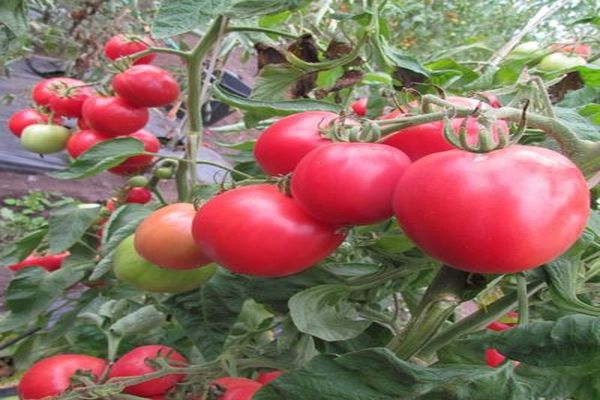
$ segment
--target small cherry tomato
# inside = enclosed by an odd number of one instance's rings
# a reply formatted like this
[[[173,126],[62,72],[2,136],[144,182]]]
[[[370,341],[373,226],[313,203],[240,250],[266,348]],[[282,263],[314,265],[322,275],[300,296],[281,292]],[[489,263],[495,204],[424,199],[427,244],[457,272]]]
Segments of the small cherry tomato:
[[[261,168],[270,175],[284,175],[292,172],[300,160],[312,150],[322,145],[331,143],[331,141],[323,137],[318,127],[323,126],[339,116],[335,113],[320,111],[308,111],[287,116],[280,119],[265,130],[257,140],[254,150],[255,159]]]
[[[104,52],[107,58],[114,60],[146,50],[153,45],[153,41],[148,36],[142,36],[118,34],[110,38],[107,42],[104,48]],[[133,63],[134,65],[143,64],[150,64],[155,58],[157,54],[153,53],[137,59]]]
[[[146,188],[142,187],[133,187],[128,191],[127,196],[125,200],[126,203],[134,203],[145,204],[149,202],[152,198],[152,192]]]
[[[170,72],[155,66],[149,65],[136,65],[123,72],[116,75],[112,81],[112,85],[116,93],[128,103],[135,107],[158,107],[167,105],[175,101],[179,96],[180,92],[179,85]]]
[[[489,348],[485,350],[485,363],[490,367],[495,368],[502,364],[506,359],[507,358],[495,349],[491,348]]]
[[[367,107],[368,99],[367,97],[363,97],[358,99],[351,103],[351,107],[354,113],[359,116],[366,116],[367,112]]]
[[[161,345],[148,345],[135,348],[118,359],[112,366],[108,378],[141,376],[152,373],[156,370],[146,362],[150,359],[165,358],[170,362],[175,362],[179,364],[187,363],[187,360],[180,354],[170,347]],[[186,376],[180,374],[171,374],[141,383],[125,387],[124,392],[125,393],[137,396],[151,396],[164,394],[172,388]]]
[[[19,263],[8,266],[12,271],[18,271],[26,267],[30,267],[35,266],[40,267],[50,272],[54,271],[60,268],[63,262],[70,254],[69,252],[58,253],[60,254],[40,256],[32,254]]]
[[[149,117],[148,109],[134,107],[118,96],[114,97],[108,97],[92,96],[83,104],[83,116],[90,127],[95,130],[111,136],[129,135],[143,128],[147,124]]]
[[[48,399],[57,397],[66,391],[72,385],[71,378],[78,372],[92,378],[92,382],[101,377],[108,366],[106,361],[98,358],[85,355],[71,354],[63,354],[46,358],[37,362],[25,372],[18,385],[17,391],[20,399],[27,400],[37,400]]]
[[[128,158],[120,164],[108,170],[110,172],[117,175],[129,175],[141,173],[151,165],[154,161],[154,157],[150,155],[136,155]],[[160,149],[160,142],[153,134],[145,130],[141,130],[128,136],[140,140],[144,145],[144,151],[147,152],[157,153]]]
[[[43,124],[48,122],[48,116],[39,112],[35,109],[27,108],[18,111],[12,114],[8,121],[8,125],[9,129],[15,136],[20,137],[24,129],[29,126],[35,124]],[[63,121],[61,117],[57,116],[53,118],[53,123],[57,125],[62,125]]]
[[[64,150],[70,137],[70,133],[68,129],[64,127],[56,125],[40,124],[33,124],[24,129],[20,138],[22,147],[29,151],[40,154],[47,154],[56,153]]]
[[[152,212],[137,228],[135,235],[135,249],[145,259],[163,268],[178,269],[193,269],[207,264],[212,261],[196,246],[192,237],[191,227],[196,212],[193,205],[188,203],[174,203]]]
[[[93,130],[87,129],[89,130],[82,130],[75,133],[70,137],[67,143],[67,151],[72,158],[78,158],[82,154],[98,143],[107,140],[111,139],[112,137],[99,133]]]

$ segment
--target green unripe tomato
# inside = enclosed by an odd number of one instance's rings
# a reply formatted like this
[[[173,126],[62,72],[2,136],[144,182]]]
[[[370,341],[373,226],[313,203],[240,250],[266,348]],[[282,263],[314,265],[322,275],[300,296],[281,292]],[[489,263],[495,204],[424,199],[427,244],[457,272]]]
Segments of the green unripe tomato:
[[[154,170],[154,176],[159,179],[168,179],[172,178],[173,174],[173,169],[168,167],[161,167]]]
[[[542,71],[548,72],[560,70],[574,67],[587,64],[586,60],[579,56],[570,56],[563,53],[553,53],[543,58],[537,66],[538,69]]]
[[[120,281],[128,283],[143,291],[162,293],[182,293],[195,289],[199,287],[211,278],[217,269],[217,265],[213,263],[208,264],[197,269],[181,270],[165,269],[157,266],[147,261],[136,252],[134,246],[134,236],[132,235],[122,241],[116,249],[113,258],[113,270],[116,276]]]
[[[523,56],[536,55],[536,53],[540,53],[542,50],[540,43],[533,41],[525,42],[520,44],[514,48],[510,53],[514,55]]]
[[[68,140],[70,136],[70,131],[66,128],[61,126],[48,124],[33,124],[24,129],[21,136],[21,144],[26,150],[40,154],[49,154],[59,152],[65,149]]]
[[[143,187],[147,186],[149,182],[148,178],[142,175],[132,176],[128,181],[128,185],[132,187]]]

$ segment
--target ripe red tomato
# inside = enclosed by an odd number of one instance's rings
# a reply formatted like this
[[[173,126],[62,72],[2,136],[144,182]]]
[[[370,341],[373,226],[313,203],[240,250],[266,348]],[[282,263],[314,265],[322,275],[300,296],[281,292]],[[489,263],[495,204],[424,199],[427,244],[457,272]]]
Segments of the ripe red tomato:
[[[505,360],[507,358],[495,349],[491,348],[489,348],[485,350],[485,363],[490,367],[495,368],[502,364]]]
[[[537,267],[558,257],[575,242],[585,227],[589,212],[590,197],[585,180],[579,169],[567,158],[546,148],[516,145],[484,154],[478,154],[455,150],[430,155],[412,164],[399,181],[394,198],[394,211],[406,235],[428,254],[455,268],[471,272],[499,274],[517,272]]]
[[[307,214],[290,198],[279,192],[276,186],[264,184],[237,188],[218,195],[201,207],[193,221],[192,230],[193,236],[200,249],[209,257],[222,266],[236,273],[260,276],[286,276],[305,270],[322,260],[334,251],[345,238],[345,233],[340,232],[337,227],[315,220]]]
[[[35,124],[43,124],[48,122],[48,116],[39,112],[35,109],[27,108],[18,111],[12,114],[8,121],[8,125],[9,129],[15,136],[20,137],[24,129],[29,126]],[[61,117],[57,116],[53,118],[53,123],[58,125],[62,125],[63,121]]]
[[[41,256],[37,256],[33,254],[29,256],[19,263],[8,266],[8,268],[14,271],[18,271],[26,267],[36,266],[41,267],[47,271],[51,272],[60,268],[63,262],[70,254],[69,252],[64,252],[58,254]]]
[[[86,84],[82,81],[73,79],[67,80],[62,79],[57,81],[54,81],[48,86],[51,93],[48,106],[57,115],[65,116],[75,118],[81,117],[82,113],[82,106],[87,99],[93,95],[93,91],[88,87],[80,87],[73,89],[71,88]]]
[[[150,166],[154,161],[154,157],[150,155],[136,155],[128,158],[120,164],[115,167],[109,169],[109,172],[118,175],[127,175],[136,174],[142,172]],[[131,137],[140,140],[144,145],[144,151],[155,153],[160,150],[160,141],[152,134],[144,129],[129,135]]]
[[[70,378],[78,371],[90,373],[97,378],[101,376],[108,365],[106,361],[98,358],[85,355],[69,354],[62,354],[43,359],[35,363],[30,369],[26,371],[19,383],[17,391],[20,399],[25,400],[34,400],[52,398],[61,394],[67,390],[71,384]]]
[[[51,154],[64,150],[70,137],[70,131],[66,128],[62,126],[45,124],[33,124],[25,128],[21,135],[20,140],[22,147],[29,151],[40,154]]]
[[[123,72],[116,75],[112,82],[113,88],[118,95],[131,105],[137,107],[160,107],[174,102],[179,96],[180,92],[179,85],[170,72],[155,66],[149,65],[138,65],[130,68]]]
[[[178,364],[187,363],[187,360],[180,354],[168,346],[158,345],[148,345],[137,347],[124,355],[114,363],[109,374],[109,378],[140,376],[152,373],[156,370],[145,361],[149,359],[165,358],[171,362],[175,362]],[[183,374],[172,374],[141,383],[125,387],[124,392],[136,396],[151,396],[163,394],[169,390],[185,377]]]
[[[120,97],[108,97],[92,96],[83,104],[83,116],[90,127],[95,130],[111,136],[129,135],[143,128],[146,124],[149,118],[149,114],[147,108],[137,108],[130,105]]]
[[[410,163],[409,158],[402,152],[390,146],[370,143],[333,143],[315,149],[306,155],[298,164],[292,176],[291,187],[293,197],[297,204],[316,219],[328,223],[340,225],[364,225],[379,222],[389,218],[393,215],[392,200],[396,184]]]
[[[367,108],[368,98],[364,97],[358,99],[351,103],[351,107],[354,113],[359,116],[365,116],[367,113]]]
[[[152,195],[151,191],[146,188],[140,187],[133,187],[128,191],[127,196],[125,200],[126,203],[133,203],[146,204],[152,199]]]
[[[62,77],[53,78],[45,79],[37,83],[32,89],[32,98],[35,103],[41,106],[49,106],[50,102],[50,99],[54,96],[54,92],[53,88],[60,87],[64,87],[70,84],[81,84],[81,81],[69,78]]]
[[[135,249],[145,259],[163,268],[180,269],[193,269],[207,264],[212,261],[196,246],[191,233],[192,222],[196,213],[192,204],[186,203],[175,203],[164,207],[150,214],[137,228],[135,234]]]
[[[264,385],[265,385],[279,377],[284,374],[284,371],[272,371],[266,372],[264,371],[259,373],[256,379],[256,381]]]
[[[80,130],[85,130],[90,129],[89,125],[87,123],[84,118],[79,118],[77,121],[77,125]]]
[[[115,60],[121,57],[131,55],[145,50],[154,44],[148,36],[138,36],[119,34],[110,38],[106,44],[104,50],[106,57],[112,60]],[[141,64],[150,64],[155,59],[156,54],[152,53],[143,57],[139,58],[133,62],[134,65]]]
[[[263,386],[261,383],[245,378],[227,377],[219,378],[213,381],[210,386],[210,391],[215,394],[222,394],[215,400],[251,400],[253,395]]]
[[[67,151],[72,158],[78,158],[82,154],[98,143],[108,140],[112,137],[104,135],[93,130],[87,129],[89,130],[82,130],[77,132],[70,137],[67,143]]]
[[[488,329],[496,331],[501,331],[512,328],[511,327],[511,326],[507,324],[496,321],[494,321],[487,326]]]
[[[307,111],[284,117],[265,130],[258,139],[254,151],[255,159],[261,168],[270,175],[284,175],[293,171],[299,161],[312,150],[322,145],[332,143],[321,135],[318,127],[323,126],[339,116],[335,113],[320,111]]]
[[[444,138],[442,121],[433,122],[409,127],[393,133],[385,137],[383,143],[396,148],[404,152],[413,162],[429,154],[456,149]],[[469,143],[474,144],[478,142],[478,124],[476,118],[468,118],[466,128]],[[449,97],[446,99],[457,106],[470,107],[475,108],[480,102],[473,99],[457,97]],[[465,118],[453,118],[450,123],[455,132],[458,132]],[[508,132],[508,125],[503,121],[496,121],[495,126],[495,132]],[[382,119],[390,119],[402,117],[402,113],[397,110],[381,118]],[[481,103],[482,109],[489,108],[488,103]]]

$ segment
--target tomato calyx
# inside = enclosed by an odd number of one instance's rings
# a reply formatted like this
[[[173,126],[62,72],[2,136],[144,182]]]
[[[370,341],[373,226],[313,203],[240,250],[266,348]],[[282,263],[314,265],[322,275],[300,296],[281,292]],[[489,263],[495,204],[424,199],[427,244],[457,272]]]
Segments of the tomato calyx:
[[[377,142],[381,137],[381,128],[375,122],[357,115],[345,115],[343,114],[325,124],[319,124],[318,128],[323,137],[335,142]]]

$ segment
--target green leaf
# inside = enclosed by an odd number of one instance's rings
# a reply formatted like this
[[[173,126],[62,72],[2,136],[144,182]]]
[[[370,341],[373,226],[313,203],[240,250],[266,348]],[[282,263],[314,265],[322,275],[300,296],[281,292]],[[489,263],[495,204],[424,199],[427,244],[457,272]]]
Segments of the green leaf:
[[[13,35],[17,36],[25,35],[27,32],[27,20],[26,22],[27,5],[24,0],[2,0],[0,3],[0,23],[9,29]]]
[[[374,36],[372,40],[383,67],[387,67],[392,66],[414,72],[425,77],[429,77],[430,75],[429,71],[423,66],[413,57],[405,54],[390,45],[384,37],[376,37]]]
[[[344,75],[344,68],[340,66],[329,70],[320,71],[317,76],[317,85],[322,88],[329,88],[333,86],[339,78]]]
[[[600,140],[600,128],[589,122],[586,118],[582,116],[574,109],[559,107],[554,107],[554,111],[558,120],[564,124],[574,132],[581,138],[596,141]]]
[[[312,287],[292,296],[289,301],[290,314],[294,323],[300,331],[327,341],[345,340],[353,338],[359,335],[372,323],[360,317],[356,305],[347,300],[351,292],[347,286],[338,284],[329,284]]]
[[[97,219],[101,210],[101,206],[95,203],[87,204],[69,205],[58,209],[52,212],[49,219],[49,247],[51,252],[58,253],[65,251],[79,241],[87,230]]]
[[[314,358],[302,368],[287,373],[262,388],[252,399],[257,400],[298,400],[312,399],[360,400],[364,399],[377,400],[421,399],[427,400],[520,400],[533,398],[530,387],[516,379],[510,367],[504,367],[493,369],[481,366],[461,366],[425,367],[409,363],[396,357],[390,350],[381,348],[373,348],[339,356],[321,355]]]
[[[125,137],[123,138],[118,138],[102,142],[95,145],[71,163],[67,169],[62,171],[49,173],[50,176],[60,179],[78,179],[90,177],[98,174],[121,163],[126,159],[132,156],[138,155],[144,151],[143,144],[140,140]]]
[[[600,66],[593,64],[587,64],[579,67],[577,69],[585,85],[594,89],[600,88]]]
[[[454,85],[458,86],[466,84],[475,80],[479,77],[479,74],[471,69],[466,67],[451,59],[443,59],[426,65],[426,66],[431,72],[431,82],[440,86],[447,87]]]
[[[582,263],[581,259],[582,255],[585,250],[585,246],[580,240],[566,253],[543,267],[548,277],[548,284],[553,303],[564,310],[596,316],[600,315],[600,308],[584,302],[577,297],[580,287],[584,282],[579,282],[579,274]]]
[[[224,91],[217,86],[219,85],[214,85],[212,89],[214,97],[224,103],[255,115],[257,117],[252,121],[257,122],[275,116],[284,116],[300,112],[315,110],[328,111],[338,113],[343,109],[338,105],[320,101],[312,100],[278,101],[261,101],[253,99],[246,99]]]
[[[384,72],[366,72],[362,79],[362,83],[369,85],[392,85],[393,80],[391,76]]]
[[[305,72],[299,69],[282,65],[271,64],[273,65],[266,65],[261,71],[254,86],[251,97],[254,100],[263,100],[267,101],[278,100],[283,100],[288,93],[288,90],[291,85],[305,75]]]
[[[32,253],[40,244],[46,236],[48,232],[48,228],[43,228],[30,233],[18,240],[14,243],[3,250],[2,254],[0,254],[0,266],[6,266],[20,262]]]
[[[271,308],[286,313],[288,299],[294,294],[308,287],[338,280],[335,276],[317,267],[289,277],[273,279],[253,278],[241,275],[235,275],[221,269],[204,285],[198,290],[191,292],[172,296],[163,303],[181,326],[195,345],[207,359],[212,359],[218,356],[221,352],[226,339],[239,316],[245,300],[249,298],[253,299],[257,302],[269,304]]]
[[[283,23],[290,17],[291,13],[288,9],[276,14],[270,14],[261,16],[258,20],[258,26],[268,28],[276,27]]]
[[[102,258],[96,266],[89,279],[94,280],[99,279],[110,270],[112,263],[112,257],[115,250],[122,240],[133,234],[140,222],[150,214],[153,210],[149,207],[138,204],[127,204],[114,211],[105,226],[102,241]]]
[[[597,125],[600,125],[600,104],[587,104],[587,105],[583,107],[578,110],[579,114],[583,116],[588,118],[591,122]]]
[[[156,309],[156,307],[152,305],[147,305],[119,319],[110,326],[109,330],[114,334],[120,337],[125,337],[146,332],[159,325],[164,321],[165,315]]]
[[[307,0],[239,0],[234,2],[226,13],[233,18],[250,18],[258,16],[273,14],[292,11],[311,2]]]
[[[228,0],[161,0],[159,7],[151,27],[151,33],[154,38],[160,39],[188,32],[194,29],[206,25],[214,15],[228,3]]]
[[[25,268],[17,273],[10,283],[6,291],[6,304],[11,313],[8,319],[9,325],[6,319],[0,323],[0,332],[4,332],[15,329],[17,327],[31,322],[51,307],[53,303],[64,295],[64,291],[82,279],[85,275],[86,271],[85,267],[79,268],[62,268],[54,272],[50,273],[41,268],[35,268]]]

